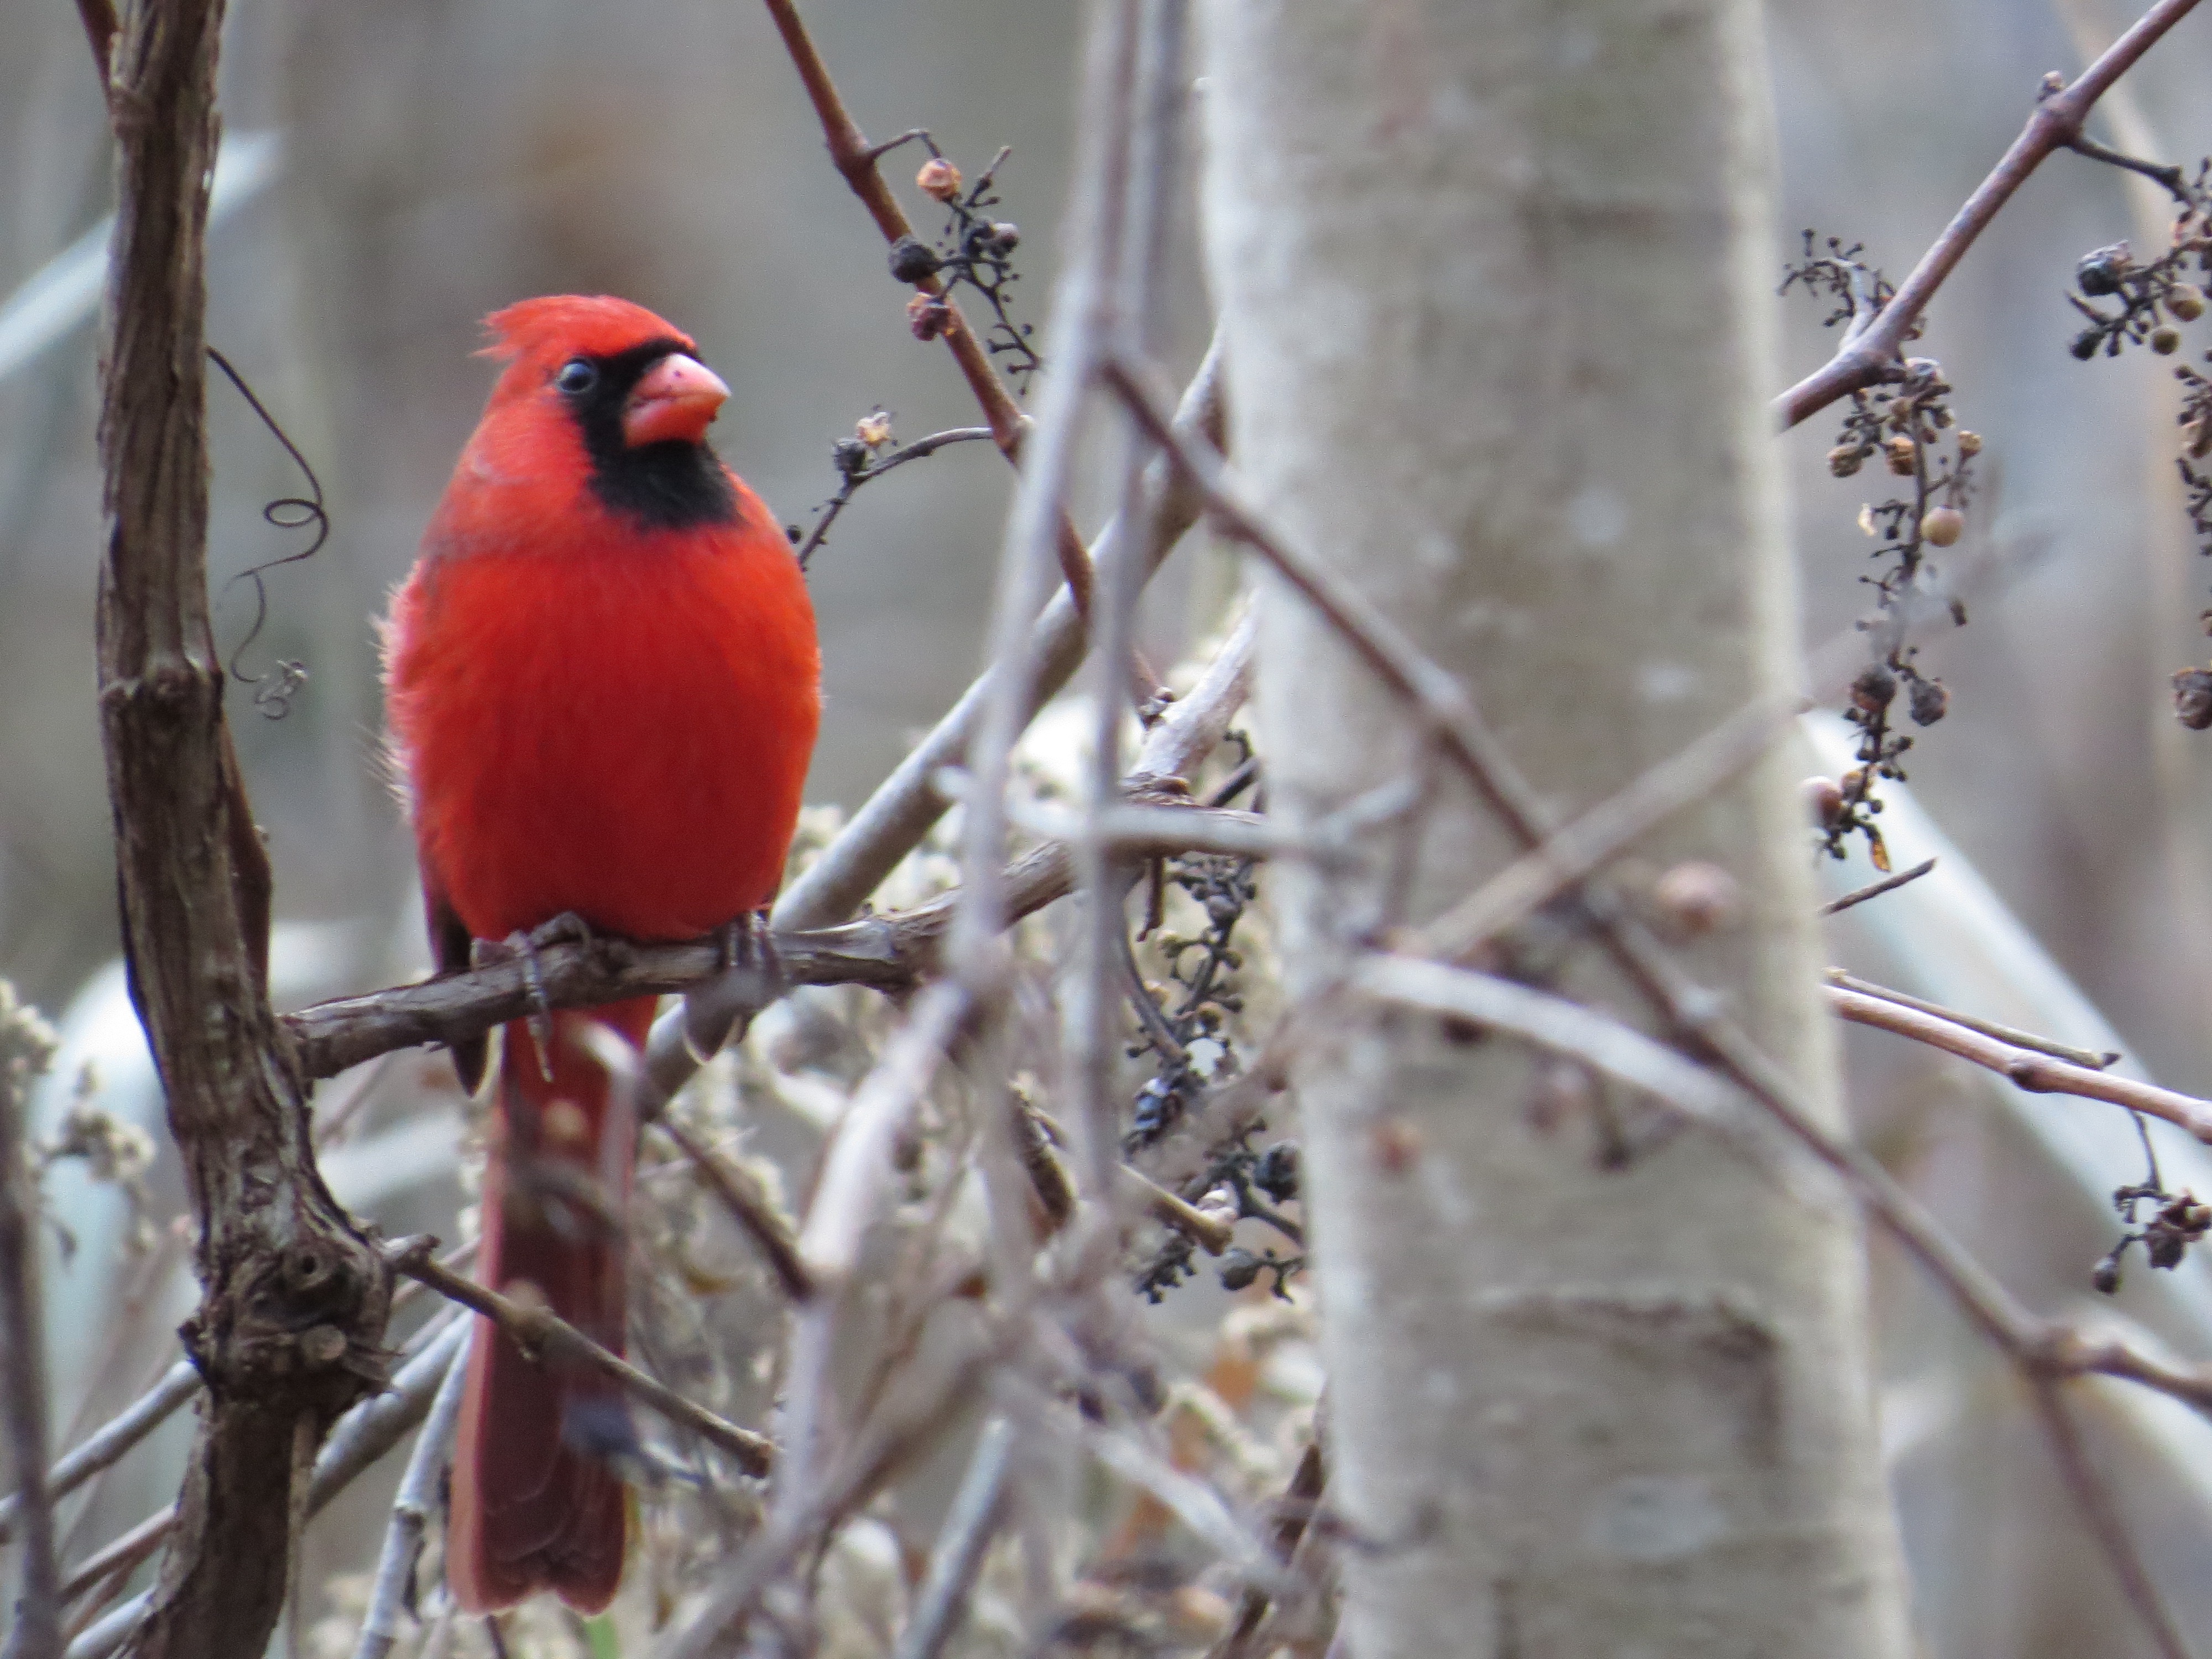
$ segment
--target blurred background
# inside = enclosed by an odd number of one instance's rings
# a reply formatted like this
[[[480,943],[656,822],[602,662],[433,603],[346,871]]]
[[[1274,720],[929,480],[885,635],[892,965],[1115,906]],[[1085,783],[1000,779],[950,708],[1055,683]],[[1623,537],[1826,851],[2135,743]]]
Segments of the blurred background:
[[[380,718],[372,629],[489,388],[477,319],[516,296],[556,290],[621,292],[689,329],[734,390],[716,441],[783,518],[801,526],[835,485],[829,447],[879,404],[907,439],[976,418],[943,348],[912,341],[876,230],[826,163],[817,126],[764,12],[744,3],[239,0],[225,35],[223,105],[233,140],[255,140],[263,181],[234,187],[210,242],[209,331],[316,466],[333,532],[315,560],[270,573],[268,623],[243,666],[298,659],[312,678],[276,721],[235,695],[232,719],[275,863],[292,1001],[385,983],[422,963],[407,838],[376,763]],[[1968,542],[1988,562],[1967,629],[1929,638],[1922,661],[1953,690],[1950,717],[1920,738],[1909,769],[1929,816],[2087,1000],[2028,1005],[2021,1018],[2107,1020],[2130,1056],[2173,1087],[2212,1094],[2212,740],[2172,721],[2167,675],[2205,658],[2212,565],[2196,555],[2173,481],[2172,365],[2145,354],[2077,363],[2064,290],[2083,252],[2145,232],[2142,205],[2117,171],[2063,155],[2044,166],[1938,297],[1917,349],[1942,360],[1993,466]],[[88,318],[0,360],[0,970],[51,1013],[78,1008],[57,1088],[92,1057],[110,1094],[135,1086],[118,978],[107,807],[94,706],[91,622],[99,532],[94,329]],[[2073,72],[2133,18],[2118,0],[1785,0],[1767,8],[1781,144],[1783,259],[1805,226],[1856,241],[1898,280],[2017,131],[2045,71]],[[1930,1650],[1963,1656],[2131,1651],[2135,1636],[2064,1508],[2002,1373],[1986,1373],[1905,1273],[1876,1255],[1895,1450]],[[854,806],[976,667],[1009,471],[984,445],[961,447],[864,491],[812,567],[830,700],[809,799]],[[1069,144],[1077,8],[958,0],[817,0],[806,15],[857,118],[873,137],[925,125],[970,174],[1008,143],[1000,213],[1024,228],[1021,318],[1043,324]],[[2094,1149],[2077,1167],[1948,1066],[1853,1038],[1853,1100],[1870,1135],[2042,1307],[2064,1304],[2112,1236],[2094,1197],[2141,1170]],[[111,205],[105,121],[75,13],[57,3],[0,6],[0,305],[98,224]],[[270,498],[302,492],[289,460],[225,385],[210,382],[218,641],[236,649],[253,614],[250,590],[227,579],[301,544],[260,517]],[[1787,439],[1809,643],[1829,639],[1865,610],[1864,477],[1838,483],[1822,465],[1834,422],[1819,418]],[[2101,135],[2189,164],[2212,149],[2212,15],[2187,21],[2108,101]],[[2195,1627],[2212,1629],[2212,1534],[2190,1480],[2169,1485],[2114,1431],[2176,1594],[2196,1586]],[[2212,1310],[2154,1301],[2139,1265],[2121,1302],[2193,1353],[2212,1352]],[[1187,369],[1207,332],[1204,286],[1183,225],[1169,360]],[[1959,996],[1911,941],[1838,933],[1856,965]],[[1777,301],[1785,384],[1832,347],[1814,301]],[[1151,627],[1169,655],[1191,585],[1218,580],[1186,556],[1160,582]],[[939,220],[896,162],[886,168],[926,233]],[[428,1216],[454,1201],[448,1168],[416,1200]],[[1923,1382],[1955,1384],[1937,1435]]]

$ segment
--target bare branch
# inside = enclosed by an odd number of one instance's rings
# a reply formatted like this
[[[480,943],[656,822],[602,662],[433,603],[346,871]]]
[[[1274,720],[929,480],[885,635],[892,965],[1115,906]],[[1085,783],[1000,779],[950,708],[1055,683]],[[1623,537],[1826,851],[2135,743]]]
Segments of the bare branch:
[[[681,1122],[664,1113],[651,1120],[654,1127],[677,1144],[739,1226],[760,1249],[784,1291],[793,1302],[803,1302],[813,1294],[814,1288],[799,1254],[787,1222],[748,1174],[731,1165]]]
[[[45,1478],[49,1497],[58,1500],[95,1474],[112,1466],[196,1395],[203,1385],[199,1372],[189,1360],[179,1360],[143,1395],[51,1466]],[[20,1493],[0,1501],[0,1544],[9,1542],[20,1512]]]
[[[1844,1019],[1911,1038],[1996,1072],[2021,1088],[2032,1092],[2067,1094],[2118,1105],[2173,1124],[2203,1143],[2212,1144],[2212,1103],[2142,1081],[2116,1075],[2020,1047],[1939,1013],[1831,983],[1825,989],[1831,1010]]]
[[[1879,383],[1893,373],[1900,361],[1902,348],[1930,300],[1980,234],[2043,161],[2057,150],[2076,148],[2087,112],[2109,88],[2197,4],[2197,0],[2160,0],[2069,87],[2043,97],[2003,157],[1964,204],[1889,301],[1863,330],[1855,326],[1831,362],[1778,398],[1773,406],[1779,427],[1787,430],[1842,397]]]
[[[46,1069],[58,1042],[53,1032],[35,1011],[17,1002],[12,985],[0,980],[0,1412],[4,1412],[7,1451],[21,1486],[10,1507],[23,1518],[22,1588],[6,1650],[10,1659],[57,1659],[62,1650],[61,1605],[52,1502],[45,1469],[49,1454],[48,1398],[36,1224],[24,1132],[30,1084]]]
[[[469,1367],[459,1355],[447,1368],[415,1445],[397,1493],[354,1659],[386,1659],[399,1633],[398,1616],[409,1594],[428,1516],[440,1502],[440,1489],[466,1385]]]
[[[2045,1054],[2095,1071],[2105,1071],[2124,1057],[2118,1051],[2094,1051],[2080,1048],[1996,1022],[1919,999],[1890,988],[1862,980],[1832,967],[1824,975],[1830,985],[1913,1009],[1978,1032],[2012,1046]]]
[[[750,1475],[764,1475],[773,1464],[774,1447],[765,1437],[735,1425],[674,1392],[591,1340],[547,1309],[525,1306],[451,1272],[428,1255],[429,1242],[417,1240],[392,1255],[392,1268],[491,1320],[525,1354],[537,1359],[581,1364],[602,1373],[672,1423],[692,1431],[720,1449]]]
[[[307,1491],[307,1512],[312,1517],[362,1473],[388,1453],[423,1418],[450,1367],[461,1358],[470,1329],[467,1320],[459,1318],[443,1328],[392,1375],[388,1390],[359,1403],[340,1419],[319,1453]],[[142,1624],[158,1592],[149,1590],[118,1607],[71,1642],[66,1659],[104,1659],[128,1640]],[[173,1527],[176,1510],[174,1507],[143,1522],[138,1531]]]
[[[1825,918],[1901,888],[1928,875],[1937,866],[1937,858],[1931,857],[1911,868],[1895,873],[1844,895],[1821,906],[1818,914]]]
[[[935,1659],[957,1627],[981,1559],[1002,1518],[1001,1498],[1015,1448],[1014,1429],[1005,1417],[994,1417],[984,1427],[939,1534],[911,1617],[901,1632],[892,1659]]]
[[[2032,1383],[2031,1394],[2063,1478],[2086,1525],[2119,1582],[2124,1595],[2151,1632],[2161,1659],[2191,1659],[2191,1651],[2171,1610],[2159,1593],[2136,1548],[2108,1486],[2088,1455],[2078,1421],[2056,1381],[2043,1377]]]

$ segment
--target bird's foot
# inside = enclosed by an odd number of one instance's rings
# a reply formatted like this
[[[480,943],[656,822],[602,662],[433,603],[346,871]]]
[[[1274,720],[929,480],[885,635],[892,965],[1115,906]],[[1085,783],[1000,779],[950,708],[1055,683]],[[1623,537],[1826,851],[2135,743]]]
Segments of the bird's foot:
[[[520,959],[532,1012],[526,1022],[541,1076],[549,1083],[552,1080],[551,1049],[553,1038],[550,1002],[545,989],[540,953],[561,943],[590,943],[593,935],[588,924],[577,914],[565,911],[534,928],[512,933],[504,940],[472,939],[471,957],[471,967],[483,967]]]
[[[753,1018],[780,998],[787,987],[765,908],[731,921],[716,931],[720,972],[684,995],[684,1029],[686,1045],[695,1060],[702,1064],[733,1040],[741,1037]]]

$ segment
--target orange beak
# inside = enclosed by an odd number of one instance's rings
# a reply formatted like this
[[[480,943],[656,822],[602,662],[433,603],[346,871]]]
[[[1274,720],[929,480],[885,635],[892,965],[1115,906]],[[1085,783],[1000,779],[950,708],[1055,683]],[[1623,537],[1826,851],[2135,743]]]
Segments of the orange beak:
[[[715,374],[693,357],[672,352],[657,362],[636,384],[623,409],[623,424],[625,443],[631,447],[669,441],[699,442],[729,395],[728,386]]]

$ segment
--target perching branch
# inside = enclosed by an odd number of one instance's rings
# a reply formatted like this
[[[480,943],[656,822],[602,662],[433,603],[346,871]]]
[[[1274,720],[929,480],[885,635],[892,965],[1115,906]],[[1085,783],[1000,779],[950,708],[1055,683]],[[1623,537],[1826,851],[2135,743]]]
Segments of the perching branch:
[[[1826,365],[1778,398],[1773,406],[1780,428],[1787,430],[1844,396],[1877,384],[1893,374],[1901,360],[1902,349],[1929,302],[1984,229],[2039,165],[2057,150],[2077,148],[2087,113],[2106,90],[2197,4],[2197,0],[2160,0],[2069,86],[2042,96],[2019,137],[1956,214],[1886,306],[1862,328],[1856,318],[1836,354]]]

